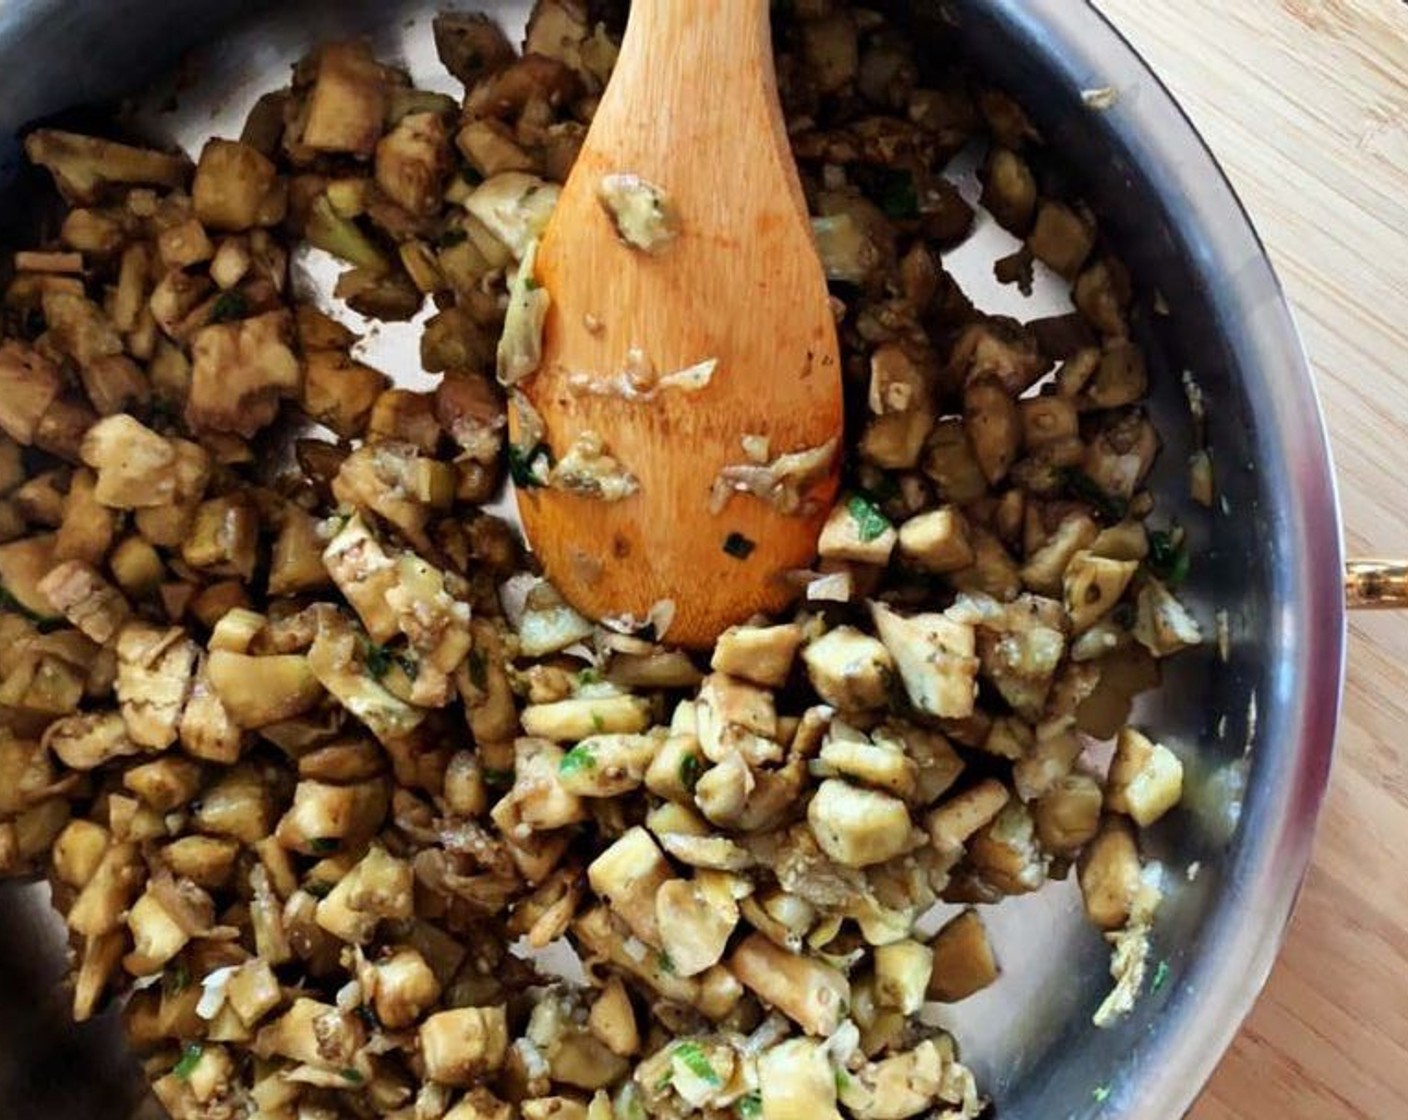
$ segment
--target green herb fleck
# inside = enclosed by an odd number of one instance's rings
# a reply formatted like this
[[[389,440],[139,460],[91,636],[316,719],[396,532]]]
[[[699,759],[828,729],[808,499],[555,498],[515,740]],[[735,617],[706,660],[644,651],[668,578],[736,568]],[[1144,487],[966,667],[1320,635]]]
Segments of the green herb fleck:
[[[854,494],[848,500],[847,507],[858,528],[859,536],[862,543],[869,543],[877,539],[892,528],[891,522],[872,501],[860,494]]]
[[[408,652],[397,652],[387,646],[365,640],[363,650],[363,660],[368,673],[379,681],[398,666],[408,678],[413,681],[417,678],[419,671],[419,662],[415,656]]]
[[[675,965],[672,959],[668,953],[664,951],[660,951],[657,956],[657,965],[660,971],[667,975],[675,975]]]
[[[1167,982],[1170,971],[1170,967],[1167,960],[1160,960],[1156,968],[1151,984],[1151,991],[1157,993]]]
[[[843,1093],[850,1087],[850,1078],[848,1074],[844,1069],[836,1068],[834,1072],[835,1084],[837,1093]]]
[[[920,217],[919,201],[913,173],[903,169],[883,169],[876,175],[875,201],[888,217],[898,220],[911,220]]]
[[[684,788],[692,794],[703,772],[703,762],[697,754],[689,753],[682,758],[679,767],[679,779]]]
[[[590,715],[591,723],[594,730],[599,733],[604,731],[606,726],[604,718],[597,711],[592,711]]]
[[[544,485],[543,477],[553,464],[549,447],[541,442],[526,450],[510,442],[507,449],[509,474],[515,485],[524,488],[536,488]]]
[[[309,840],[309,847],[313,853],[321,855],[336,853],[341,845],[339,839],[331,837],[317,837]]]
[[[758,1120],[761,1116],[761,1098],[760,1093],[755,1091],[744,1095],[735,1103],[735,1111],[741,1120]]]
[[[672,1058],[682,1063],[693,1075],[712,1087],[722,1086],[722,1079],[698,1045],[693,1042],[684,1042],[677,1045],[672,1054]]]
[[[595,770],[597,763],[590,746],[583,744],[579,744],[571,749],[562,759],[559,765],[559,773],[564,776],[568,776],[586,771],[591,771]]]
[[[389,672],[396,661],[396,655],[390,650],[386,646],[367,640],[363,652],[363,660],[368,673],[376,679],[381,680]]]
[[[191,980],[189,971],[185,964],[178,962],[163,973],[162,983],[164,992],[171,996],[179,995],[189,988]]]
[[[1104,1103],[1110,1095],[1111,1091],[1109,1085],[1098,1085],[1092,1092],[1093,1099],[1098,1103]]]
[[[172,1074],[180,1080],[188,1080],[200,1061],[203,1053],[203,1045],[199,1042],[190,1042],[184,1047],[180,1058],[172,1070]]]
[[[1186,538],[1179,530],[1148,532],[1149,552],[1146,562],[1149,571],[1154,577],[1171,586],[1177,586],[1186,580],[1190,565],[1190,558]]]
[[[1108,493],[1096,482],[1078,468],[1066,468],[1062,473],[1062,478],[1067,490],[1073,497],[1090,504],[1103,519],[1109,522],[1117,522],[1124,519],[1128,511],[1128,503],[1124,498]]]
[[[323,899],[332,891],[332,885],[320,880],[310,880],[302,887],[307,893],[318,899]]]
[[[503,769],[487,768],[483,770],[484,783],[492,788],[506,788],[512,786],[515,779],[515,773],[513,769]]]
[[[589,667],[580,671],[576,677],[576,682],[578,687],[584,687],[597,684],[602,681],[602,677],[598,669]]]
[[[232,290],[222,293],[215,301],[210,312],[209,323],[222,323],[237,319],[242,319],[247,315],[250,308],[248,298],[241,292],[237,290]]]
[[[746,560],[756,548],[756,542],[738,532],[730,532],[724,541],[722,548],[725,553],[739,560]]]
[[[655,1091],[660,1092],[670,1087],[673,1079],[673,1070],[667,1070],[655,1083]]]
[[[364,1076],[356,1069],[348,1066],[340,1071],[341,1076],[346,1080],[354,1084],[361,1084],[364,1080]]]
[[[472,684],[481,691],[487,689],[487,663],[484,653],[477,649],[472,649],[467,658],[469,676]]]

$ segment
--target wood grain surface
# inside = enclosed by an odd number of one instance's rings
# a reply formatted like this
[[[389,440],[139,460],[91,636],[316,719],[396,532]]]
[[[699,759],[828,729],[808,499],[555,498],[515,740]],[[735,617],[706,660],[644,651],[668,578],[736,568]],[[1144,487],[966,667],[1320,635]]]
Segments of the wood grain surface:
[[[1408,557],[1408,5],[1401,0],[1096,0],[1176,94],[1231,177],[1269,249],[1296,310],[1316,374],[1336,457],[1350,554]],[[1336,1120],[1343,1117],[1395,1120],[1408,1116],[1408,615],[1353,616],[1345,705],[1332,781],[1319,829],[1315,858],[1277,967],[1255,1010],[1191,1116],[1197,1120]]]

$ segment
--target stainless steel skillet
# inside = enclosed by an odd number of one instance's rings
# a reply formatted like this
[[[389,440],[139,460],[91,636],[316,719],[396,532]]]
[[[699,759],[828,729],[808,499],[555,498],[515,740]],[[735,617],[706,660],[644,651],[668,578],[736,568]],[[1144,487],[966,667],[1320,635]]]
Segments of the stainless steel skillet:
[[[1142,62],[1094,10],[1075,0],[949,0],[899,6],[921,42],[953,29],[971,57],[1024,102],[1102,215],[1146,291],[1159,291],[1170,314],[1143,316],[1157,386],[1152,407],[1166,443],[1155,485],[1165,508],[1189,526],[1198,558],[1189,590],[1204,619],[1228,611],[1228,659],[1212,648],[1176,663],[1140,717],[1193,758],[1188,806],[1162,826],[1155,839],[1175,885],[1160,917],[1155,951],[1166,979],[1119,1029],[1102,1033],[1088,1024],[1107,983],[1105,950],[1084,925],[1071,887],[1004,904],[991,924],[1008,973],[999,985],[963,1005],[956,1030],[1002,1116],[1039,1119],[1089,1116],[1174,1117],[1186,1109],[1240,1023],[1268,972],[1305,865],[1328,768],[1342,679],[1344,591],[1339,522],[1330,463],[1311,380],[1284,298],[1246,215],[1191,126]],[[438,77],[427,22],[436,5],[415,0],[322,0],[282,4],[208,0],[16,0],[0,9],[0,136],[8,137],[28,121],[75,105],[100,102],[142,86],[200,45],[200,84],[151,125],[188,147],[209,133],[233,134],[254,94],[284,82],[288,64],[313,43],[334,36],[372,34],[380,51],[403,59],[420,81]],[[0,908],[0,1116],[64,1119],[128,1117],[141,1099],[115,1022],[71,1028],[55,984],[62,970],[62,941],[37,888],[4,888]],[[1187,503],[1184,465],[1192,440],[1180,374],[1192,370],[1210,402],[1209,433],[1224,505],[1210,514]],[[406,336],[386,332],[381,363],[390,371],[412,373],[416,363],[397,356]],[[0,209],[0,232],[14,238],[27,213],[13,193]],[[974,289],[993,254],[977,243],[964,282]],[[527,4],[477,3],[521,27]],[[7,142],[3,178],[14,177],[17,149]]]

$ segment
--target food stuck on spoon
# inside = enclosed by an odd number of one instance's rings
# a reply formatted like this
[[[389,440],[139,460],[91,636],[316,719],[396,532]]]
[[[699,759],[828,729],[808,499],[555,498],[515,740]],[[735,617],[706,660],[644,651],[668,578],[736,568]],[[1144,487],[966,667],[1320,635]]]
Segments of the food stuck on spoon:
[[[535,256],[525,260],[513,292],[498,372],[511,387],[510,433],[520,461],[518,503],[527,534],[553,583],[574,606],[592,617],[667,620],[671,642],[705,648],[729,625],[785,605],[798,589],[787,573],[810,566],[821,526],[835,496],[841,456],[842,389],[834,318],[777,99],[767,1],[688,3],[652,0],[634,4],[615,71]],[[544,315],[539,355],[533,325]]]

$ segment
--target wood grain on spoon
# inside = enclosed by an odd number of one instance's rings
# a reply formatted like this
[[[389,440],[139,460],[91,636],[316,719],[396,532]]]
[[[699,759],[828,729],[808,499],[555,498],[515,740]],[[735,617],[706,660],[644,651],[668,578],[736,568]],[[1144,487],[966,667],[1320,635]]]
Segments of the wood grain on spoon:
[[[551,296],[539,369],[522,386],[541,416],[555,461],[585,432],[594,432],[641,484],[638,492],[616,503],[550,488],[519,489],[519,505],[526,531],[551,580],[575,607],[596,619],[626,613],[643,618],[654,604],[672,599],[677,610],[667,638],[673,643],[706,647],[729,623],[782,607],[797,590],[784,574],[812,563],[820,525],[835,494],[840,451],[807,487],[802,511],[788,516],[752,494],[735,493],[720,512],[711,512],[711,491],[724,468],[748,463],[742,437],[765,436],[769,458],[839,442],[842,423],[841,381],[835,328],[777,98],[766,0],[635,0],[617,67],[540,246],[535,277]],[[633,174],[664,189],[679,219],[677,236],[649,254],[625,245],[597,193],[604,175]],[[710,384],[698,391],[666,387],[644,401],[609,391],[641,360],[659,376],[717,360]]]

